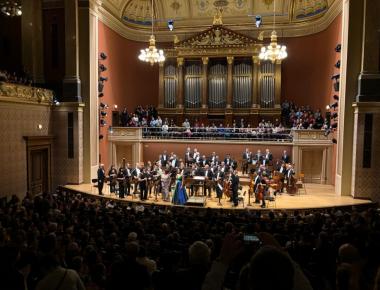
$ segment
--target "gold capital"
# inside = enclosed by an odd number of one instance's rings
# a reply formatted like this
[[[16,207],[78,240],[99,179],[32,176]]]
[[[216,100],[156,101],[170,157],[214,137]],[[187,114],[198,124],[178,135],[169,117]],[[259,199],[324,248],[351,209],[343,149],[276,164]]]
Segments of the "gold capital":
[[[209,61],[209,58],[207,57],[202,57],[202,61],[203,65],[207,65]]]
[[[234,57],[232,56],[227,56],[227,63],[230,65],[232,65],[234,60]]]
[[[182,57],[178,57],[177,60],[177,66],[183,66],[184,62],[184,58]]]

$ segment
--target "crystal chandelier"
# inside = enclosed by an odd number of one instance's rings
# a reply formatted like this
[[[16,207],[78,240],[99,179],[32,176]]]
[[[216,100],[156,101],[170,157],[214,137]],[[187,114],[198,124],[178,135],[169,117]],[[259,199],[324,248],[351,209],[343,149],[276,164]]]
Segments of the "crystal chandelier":
[[[137,57],[142,61],[149,62],[153,67],[154,63],[159,63],[165,61],[165,58],[164,53],[162,49],[157,49],[155,45],[155,37],[153,33],[153,29],[154,21],[153,23],[154,11],[153,0],[152,1],[152,8],[151,31],[151,35],[149,41],[149,47],[140,51],[140,55]]]
[[[22,9],[21,4],[20,4],[16,1],[7,1],[0,3],[0,11],[7,16],[13,17],[16,16],[21,16],[22,14]]]
[[[277,42],[277,34],[275,30],[274,28],[271,34],[271,41],[269,45],[267,46],[263,46],[259,55],[260,60],[269,60],[273,62],[277,60],[282,60],[286,58],[288,54],[287,53],[287,49],[285,45],[279,45]],[[277,1],[273,1],[274,3],[274,27],[275,29],[275,15],[276,17],[275,2]]]

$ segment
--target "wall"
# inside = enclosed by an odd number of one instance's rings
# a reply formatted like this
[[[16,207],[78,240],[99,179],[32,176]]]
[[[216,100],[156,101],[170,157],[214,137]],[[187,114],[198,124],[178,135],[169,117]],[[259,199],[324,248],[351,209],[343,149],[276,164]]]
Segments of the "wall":
[[[6,102],[0,102],[0,132],[0,165],[1,178],[0,179],[0,197],[16,194],[20,197],[24,196],[27,190],[27,166],[26,143],[22,136],[42,136],[51,134],[51,111],[50,106],[21,104]],[[37,128],[37,124],[42,124],[42,131]]]
[[[109,77],[103,89],[104,97],[99,101],[109,105],[108,114],[106,118],[107,126],[112,124],[112,110],[114,110],[114,105],[117,105],[120,112],[125,106],[130,113],[139,105],[152,105],[157,106],[158,102],[158,65],[151,67],[149,64],[141,62],[138,58],[140,50],[146,48],[148,44],[148,39],[138,42],[125,39],[100,21],[98,21],[98,27],[99,53],[105,52],[107,56],[106,60],[101,62],[108,68],[101,76]],[[108,166],[108,143],[106,139],[106,128],[101,128],[101,133],[105,136],[103,140],[100,140],[100,148],[101,162]]]
[[[0,70],[5,69],[11,72],[20,72],[22,69],[22,60],[21,45],[22,41],[21,36],[21,17],[7,17],[0,13],[0,53],[1,57],[0,66]]]
[[[282,100],[288,99],[299,105],[311,105],[312,109],[321,108],[323,112],[327,104],[330,104],[334,93],[331,77],[336,71],[334,65],[337,59],[335,48],[337,44],[341,42],[341,26],[342,18],[340,14],[326,30],[313,35],[292,38],[280,39],[279,42],[286,45],[289,54],[287,59],[283,61],[282,70]]]

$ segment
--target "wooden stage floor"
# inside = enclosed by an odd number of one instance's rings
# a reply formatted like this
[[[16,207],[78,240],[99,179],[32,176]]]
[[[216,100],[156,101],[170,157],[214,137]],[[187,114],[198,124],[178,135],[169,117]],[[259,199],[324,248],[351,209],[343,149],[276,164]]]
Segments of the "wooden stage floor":
[[[350,196],[339,196],[335,194],[333,185],[311,184],[305,184],[306,193],[302,191],[301,194],[291,195],[284,193],[280,195],[277,195],[275,202],[271,202],[267,206],[267,208],[281,210],[308,209],[312,209],[334,207],[339,207],[359,205],[368,205],[372,203],[370,200],[355,199]],[[231,202],[229,202],[227,198],[222,199],[222,206],[218,205],[217,200],[215,196],[215,192],[212,192],[212,198],[207,198],[205,206],[209,208],[241,209],[245,208],[254,209],[261,209],[259,205],[254,203],[252,199],[251,200],[252,205],[248,207],[248,194],[244,194],[244,206],[242,201],[239,203],[238,207],[233,207]],[[162,201],[161,196],[158,196],[158,201],[156,201],[153,192],[151,197],[146,201],[142,201],[141,202],[137,194],[132,200],[131,196],[121,199],[113,194],[111,195],[109,191],[109,186],[104,188],[102,198],[145,204],[173,205],[169,202]],[[99,197],[97,188],[90,184],[82,184],[78,185],[67,185],[62,187],[64,188],[95,197]],[[248,186],[243,186],[241,193],[248,192]]]

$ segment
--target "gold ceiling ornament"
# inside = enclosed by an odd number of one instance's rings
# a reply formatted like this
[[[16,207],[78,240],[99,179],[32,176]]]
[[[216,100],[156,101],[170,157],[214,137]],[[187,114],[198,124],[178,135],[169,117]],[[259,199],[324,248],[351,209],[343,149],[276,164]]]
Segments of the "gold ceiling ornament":
[[[214,3],[213,3],[216,9],[216,13],[214,16],[213,21],[213,25],[223,25],[223,19],[222,19],[224,7],[227,7],[229,3],[228,0],[215,0]]]
[[[274,10],[273,15],[274,19],[273,23],[273,30],[271,34],[271,41],[269,45],[267,46],[263,46],[259,55],[260,60],[269,60],[274,63],[274,62],[285,59],[287,56],[287,49],[285,45],[281,45],[277,43],[277,34],[275,30],[275,18],[276,14],[275,5],[275,0],[274,3]]]
[[[165,58],[164,53],[162,49],[157,49],[155,45],[155,38],[153,30],[154,24],[154,5],[153,0],[152,0],[151,5],[151,13],[152,11],[151,20],[151,35],[149,41],[149,47],[145,49],[140,51],[140,55],[138,57],[141,61],[148,62],[153,66],[156,63],[160,63],[165,61]]]
[[[271,4],[272,4],[274,0],[263,0],[263,1],[267,7],[268,10]]]

